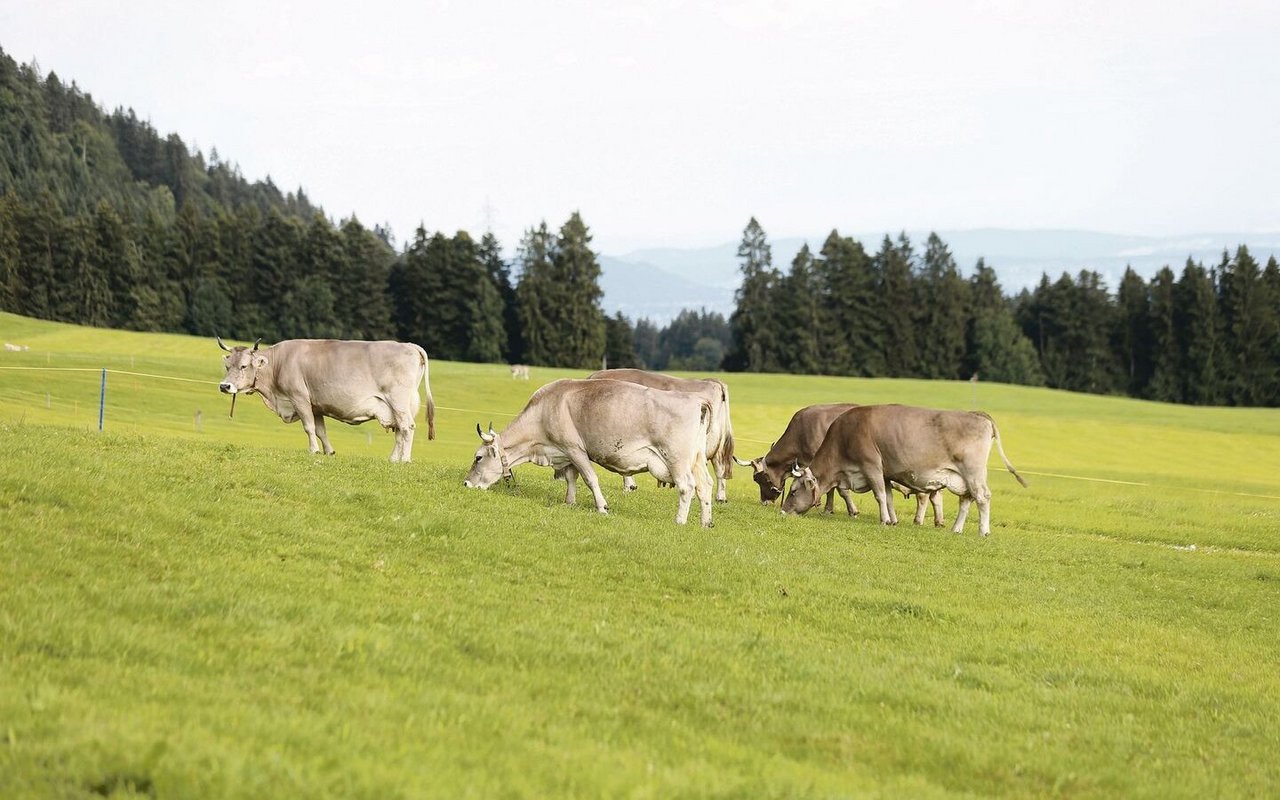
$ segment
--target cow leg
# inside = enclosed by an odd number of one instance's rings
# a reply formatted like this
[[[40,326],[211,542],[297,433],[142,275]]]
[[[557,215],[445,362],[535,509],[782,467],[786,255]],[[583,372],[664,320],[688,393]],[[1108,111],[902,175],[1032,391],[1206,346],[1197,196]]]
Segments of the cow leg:
[[[838,487],[835,491],[839,493],[846,505],[848,515],[851,517],[857,517],[859,513],[853,500],[852,493],[848,488]]]
[[[313,454],[321,452],[321,446],[320,441],[317,437],[317,418],[309,404],[297,404],[296,413],[309,440],[309,452]],[[320,430],[323,430],[323,418],[320,417]]]
[[[624,492],[629,492],[636,491],[638,488],[633,476],[627,475],[623,477],[623,488]]]
[[[826,494],[824,510],[824,514],[833,514],[835,490],[834,488]]]
[[[323,446],[324,451],[326,455],[334,455],[335,451],[328,439],[325,424],[325,419],[322,414],[315,413],[315,428],[316,434]]]
[[[408,427],[395,430],[395,437],[396,443],[391,455],[391,462],[397,462],[407,463],[411,461],[412,444],[415,431],[414,427],[411,423]]]
[[[570,453],[569,456],[573,467],[581,476],[584,482],[591,491],[595,501],[596,509],[599,513],[608,514],[607,503],[601,491],[598,479],[590,464],[589,460],[584,453]]]
[[[888,481],[877,470],[867,469],[864,473],[879,507],[881,525],[894,525],[898,523],[893,507],[893,502],[888,490]]]
[[[727,503],[727,475],[729,467],[722,465],[718,465],[715,472],[716,482],[716,501],[722,503]]]
[[[943,503],[942,490],[940,489],[930,493],[929,498],[934,514],[934,527],[943,527],[945,524],[943,510]]]
[[[958,534],[962,533],[963,528],[972,499],[969,495],[961,495],[959,501],[956,519],[951,532]]]
[[[569,505],[576,505],[576,490],[577,470],[571,466],[562,470],[560,474],[565,480],[567,484],[565,502]]]
[[[695,488],[700,504],[700,523],[702,527],[707,528],[713,527],[711,493],[712,481],[704,460],[694,470]],[[724,478],[720,479],[719,491],[724,491]]]
[[[985,484],[975,487],[974,493],[975,495],[974,499],[979,511],[979,527],[980,535],[984,536],[988,536],[990,532],[990,504],[991,492]]]
[[[922,492],[916,492],[914,496],[916,500],[917,507],[914,519],[912,524],[919,525],[923,525],[926,512],[927,502],[927,496]]]

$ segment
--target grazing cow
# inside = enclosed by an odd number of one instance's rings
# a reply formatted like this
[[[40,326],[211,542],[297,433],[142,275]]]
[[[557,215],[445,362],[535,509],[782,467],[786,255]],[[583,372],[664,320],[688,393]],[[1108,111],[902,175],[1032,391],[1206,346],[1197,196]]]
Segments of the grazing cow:
[[[566,503],[575,503],[576,476],[580,475],[593,494],[597,511],[606,514],[608,509],[591,462],[624,476],[649,471],[659,480],[674,484],[680,494],[675,522],[685,525],[694,493],[699,497],[702,527],[711,527],[710,479],[705,464],[705,445],[712,406],[698,394],[657,390],[621,381],[562,379],[538,389],[521,412],[502,432],[476,430],[483,442],[464,481],[465,487],[486,489],[502,477],[510,477],[512,468],[526,462],[550,467],[567,480]]]
[[[309,439],[310,452],[335,453],[328,439],[324,422],[326,416],[351,425],[374,419],[395,434],[395,443],[389,460],[410,462],[416,415],[421,401],[416,387],[420,381],[426,391],[428,438],[435,439],[435,407],[429,383],[427,354],[419,345],[386,341],[349,341],[314,339],[286,340],[259,351],[260,340],[251,348],[240,346],[229,348],[218,338],[218,345],[229,353],[224,358],[226,373],[218,388],[224,393],[234,395],[258,393],[266,406],[287,424],[300,419]]]
[[[794,413],[782,435],[764,456],[745,462],[734,457],[739,465],[753,468],[753,478],[759,486],[762,505],[769,505],[782,496],[785,482],[796,463],[809,463],[825,438],[833,420],[858,404],[836,403],[807,406]],[[915,494],[917,502],[915,524],[923,524],[927,502],[932,504],[935,528],[944,526],[941,492],[913,492],[897,485],[904,496]],[[839,492],[846,505],[849,516],[857,516],[858,512],[847,487],[837,486],[826,493],[825,513],[833,513],[835,492]]]
[[[987,484],[987,462],[993,440],[1006,467],[1024,487],[1026,483],[1005,456],[994,420],[983,412],[946,411],[897,405],[858,406],[843,413],[833,423],[809,466],[793,468],[794,480],[782,507],[782,513],[803,513],[816,504],[822,493],[840,485],[857,492],[872,491],[879,505],[881,524],[896,524],[897,520],[887,496],[890,480],[922,493],[947,488],[961,497],[953,532],[961,533],[971,501],[978,504],[980,534],[989,535],[990,491]]]
[[[727,384],[717,379],[686,379],[638,369],[606,369],[590,374],[588,379],[608,379],[625,381],[661,390],[687,392],[702,395],[711,405],[713,412],[706,443],[706,457],[712,461],[717,484],[716,498],[719,503],[727,502],[727,487],[725,482],[732,477],[734,443]],[[636,487],[634,479],[624,476],[624,491],[633,491]]]
[[[510,365],[510,371],[513,379],[519,379],[528,380],[530,377],[529,368],[527,365],[519,364]]]

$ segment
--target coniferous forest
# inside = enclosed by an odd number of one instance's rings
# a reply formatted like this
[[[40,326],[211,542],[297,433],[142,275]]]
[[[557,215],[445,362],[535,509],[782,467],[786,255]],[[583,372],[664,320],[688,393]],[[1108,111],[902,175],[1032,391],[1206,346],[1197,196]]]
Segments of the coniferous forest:
[[[1193,404],[1280,405],[1280,268],[1273,257],[1261,266],[1243,245],[1209,266],[1189,261],[1176,272],[1168,266],[1148,280],[1129,269],[1114,290],[1094,271],[1043,278],[1035,288],[1006,297],[992,267],[980,261],[966,274],[936,234],[922,244],[886,236],[875,251],[833,230],[816,253],[804,246],[784,269],[775,266],[765,232],[752,218],[738,248],[742,277],[732,315],[686,310],[665,326],[602,313],[599,266],[588,227],[577,212],[554,231],[544,222],[527,229],[509,262],[494,235],[446,234],[419,227],[399,246],[387,225],[364,226],[355,216],[335,223],[300,190],[283,192],[270,180],[248,181],[231,161],[190,148],[177,134],[162,135],[128,108],[105,112],[82,89],[0,52],[0,310],[79,324],[273,341],[291,337],[392,338],[420,343],[433,358],[594,368],[602,364],[678,370],[726,370],[1000,381]]]

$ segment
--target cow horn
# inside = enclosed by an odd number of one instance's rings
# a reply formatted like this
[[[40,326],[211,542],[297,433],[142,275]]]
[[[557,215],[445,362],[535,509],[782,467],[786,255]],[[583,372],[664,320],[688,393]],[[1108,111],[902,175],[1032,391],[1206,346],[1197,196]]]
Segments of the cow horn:
[[[231,348],[227,346],[215,332],[215,338],[219,346],[224,350],[230,352]]]
[[[253,353],[257,351],[262,340],[262,337],[258,337],[252,349]]]
[[[491,423],[489,433],[485,433],[482,429],[479,423],[477,423],[476,428],[478,434],[482,441],[488,444],[492,444],[495,440],[497,434],[492,429]]]
[[[735,455],[733,457],[734,462],[743,467],[754,467],[753,463],[750,461],[744,461],[740,459]]]
[[[802,477],[804,473],[804,469],[799,465],[797,460],[793,466],[791,473],[796,478]]]

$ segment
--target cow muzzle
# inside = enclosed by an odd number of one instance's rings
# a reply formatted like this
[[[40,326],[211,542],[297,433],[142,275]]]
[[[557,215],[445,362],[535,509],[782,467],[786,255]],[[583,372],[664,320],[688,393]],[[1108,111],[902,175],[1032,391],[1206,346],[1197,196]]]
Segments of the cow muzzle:
[[[489,487],[482,485],[478,483],[474,483],[469,480],[464,480],[464,488],[485,490]]]
[[[219,388],[222,393],[231,394],[237,394],[237,389],[231,382],[223,382],[219,384]]]

